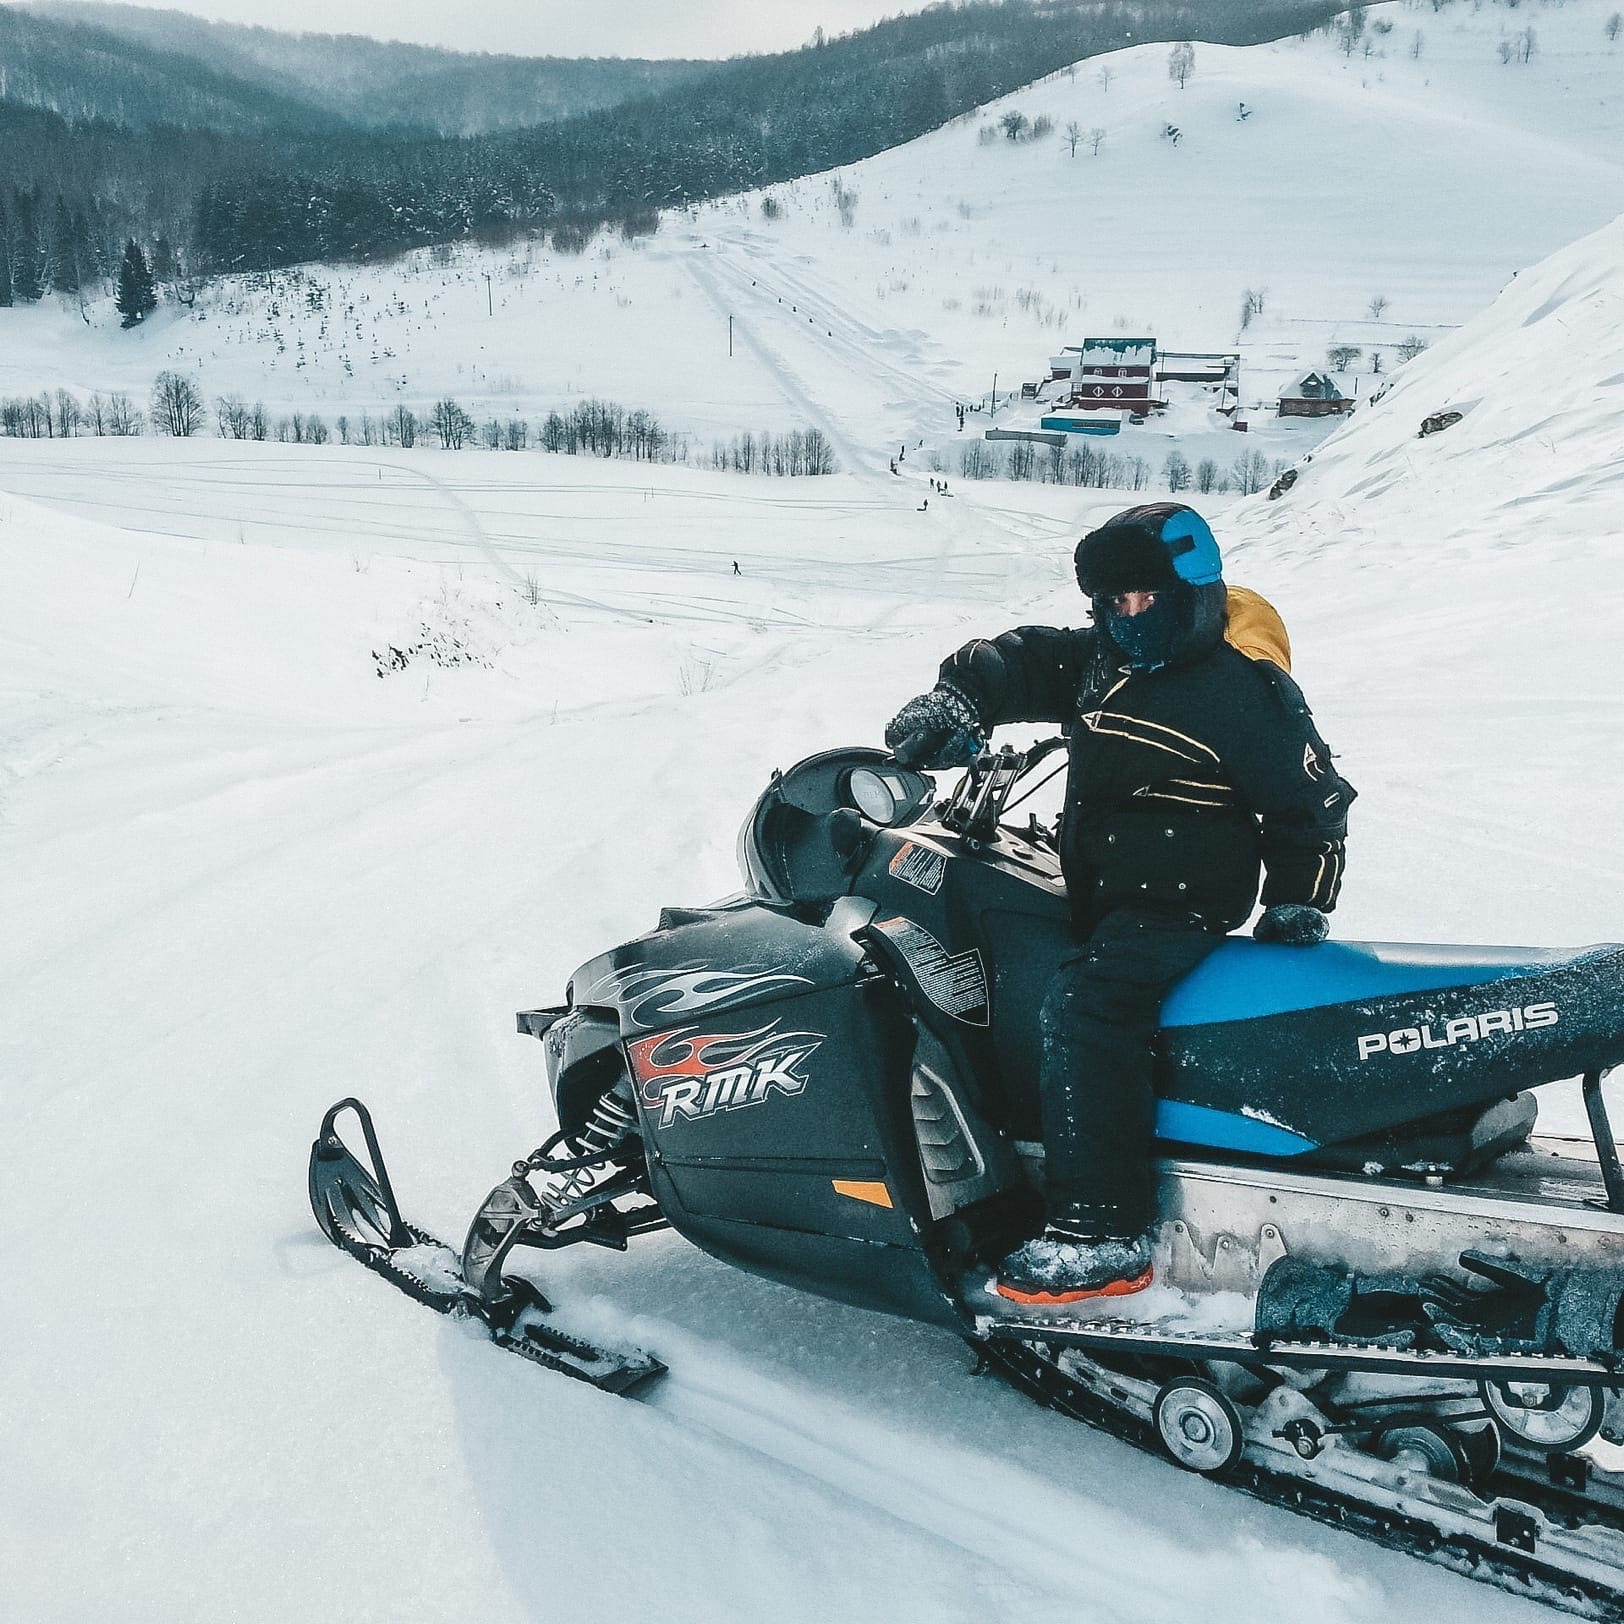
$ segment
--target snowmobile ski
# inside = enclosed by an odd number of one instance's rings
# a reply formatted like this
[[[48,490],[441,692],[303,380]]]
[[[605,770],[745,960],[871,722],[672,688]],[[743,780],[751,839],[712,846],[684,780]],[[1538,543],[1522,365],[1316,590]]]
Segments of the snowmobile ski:
[[[329,1108],[312,1148],[309,1169],[309,1198],[319,1227],[333,1243],[417,1301],[442,1314],[478,1322],[496,1345],[536,1364],[616,1394],[626,1394],[663,1373],[666,1367],[647,1353],[603,1350],[545,1323],[551,1305],[533,1282],[500,1273],[500,1264],[539,1205],[530,1191],[528,1207],[509,1195],[516,1178],[499,1185],[475,1219],[464,1255],[402,1217],[367,1107],[352,1096]],[[336,1118],[346,1110],[354,1111],[364,1136],[368,1161],[364,1164],[337,1133]],[[463,1258],[473,1250],[480,1266],[477,1283],[470,1283]],[[493,1244],[493,1227],[503,1232]]]

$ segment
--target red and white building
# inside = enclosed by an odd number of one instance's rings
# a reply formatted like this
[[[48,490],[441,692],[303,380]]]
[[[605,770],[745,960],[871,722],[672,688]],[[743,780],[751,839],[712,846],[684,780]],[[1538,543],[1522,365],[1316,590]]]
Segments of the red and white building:
[[[1051,361],[1051,378],[1070,380],[1065,404],[1097,410],[1120,410],[1132,413],[1147,413],[1165,404],[1155,397],[1153,375],[1158,350],[1154,338],[1087,338],[1081,346],[1068,346]]]

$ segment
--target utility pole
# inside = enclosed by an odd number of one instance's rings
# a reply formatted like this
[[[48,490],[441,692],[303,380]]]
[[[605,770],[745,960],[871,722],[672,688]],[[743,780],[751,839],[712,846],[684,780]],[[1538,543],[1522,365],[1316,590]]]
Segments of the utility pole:
[[[993,376],[991,408],[992,413],[996,414],[997,398],[997,373],[995,372]]]
[[[730,358],[734,355],[733,340],[734,317],[730,314],[728,318],[729,346],[729,356]]]
[[[491,284],[491,277],[490,273],[482,273],[487,284],[488,315],[494,316],[493,308]]]

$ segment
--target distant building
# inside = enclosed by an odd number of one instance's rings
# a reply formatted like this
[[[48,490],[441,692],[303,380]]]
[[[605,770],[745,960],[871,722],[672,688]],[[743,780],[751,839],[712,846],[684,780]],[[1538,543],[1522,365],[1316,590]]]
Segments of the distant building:
[[[1070,386],[1066,404],[1100,410],[1119,410],[1143,414],[1165,404],[1153,396],[1153,373],[1157,352],[1154,338],[1135,338],[1087,338],[1081,346],[1066,346],[1061,355],[1051,359],[1051,378],[1069,378]]]
[[[1278,402],[1278,415],[1283,416],[1314,417],[1344,414],[1353,410],[1356,401],[1344,394],[1332,377],[1326,373],[1314,371],[1301,376],[1292,387],[1282,393]]]
[[[1109,411],[1068,411],[1050,413],[1040,418],[1040,429],[1066,434],[1111,435],[1119,433],[1123,424],[1120,413]]]

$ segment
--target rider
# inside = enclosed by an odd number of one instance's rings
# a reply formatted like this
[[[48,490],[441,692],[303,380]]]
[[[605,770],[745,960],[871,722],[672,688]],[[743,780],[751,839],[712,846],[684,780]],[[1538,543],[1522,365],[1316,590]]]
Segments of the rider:
[[[1047,1229],[1002,1260],[997,1290],[1016,1301],[1049,1304],[1138,1291],[1151,1284],[1154,1202],[1149,1167],[1155,1111],[1152,1044],[1163,996],[1250,915],[1266,867],[1257,939],[1296,946],[1323,940],[1342,877],[1346,811],[1356,792],[1339,777],[1294,681],[1228,626],[1232,610],[1212,530],[1193,509],[1168,502],[1127,510],[1083,538],[1075,554],[1077,579],[1093,610],[1092,629],[1024,627],[965,645],[943,663],[935,689],[908,702],[886,729],[886,742],[902,763],[938,769],[966,763],[997,724],[1058,721],[1069,728],[1071,753],[1059,846],[1078,946],[1056,969],[1042,1002],[1040,1092],[1046,1160]]]

